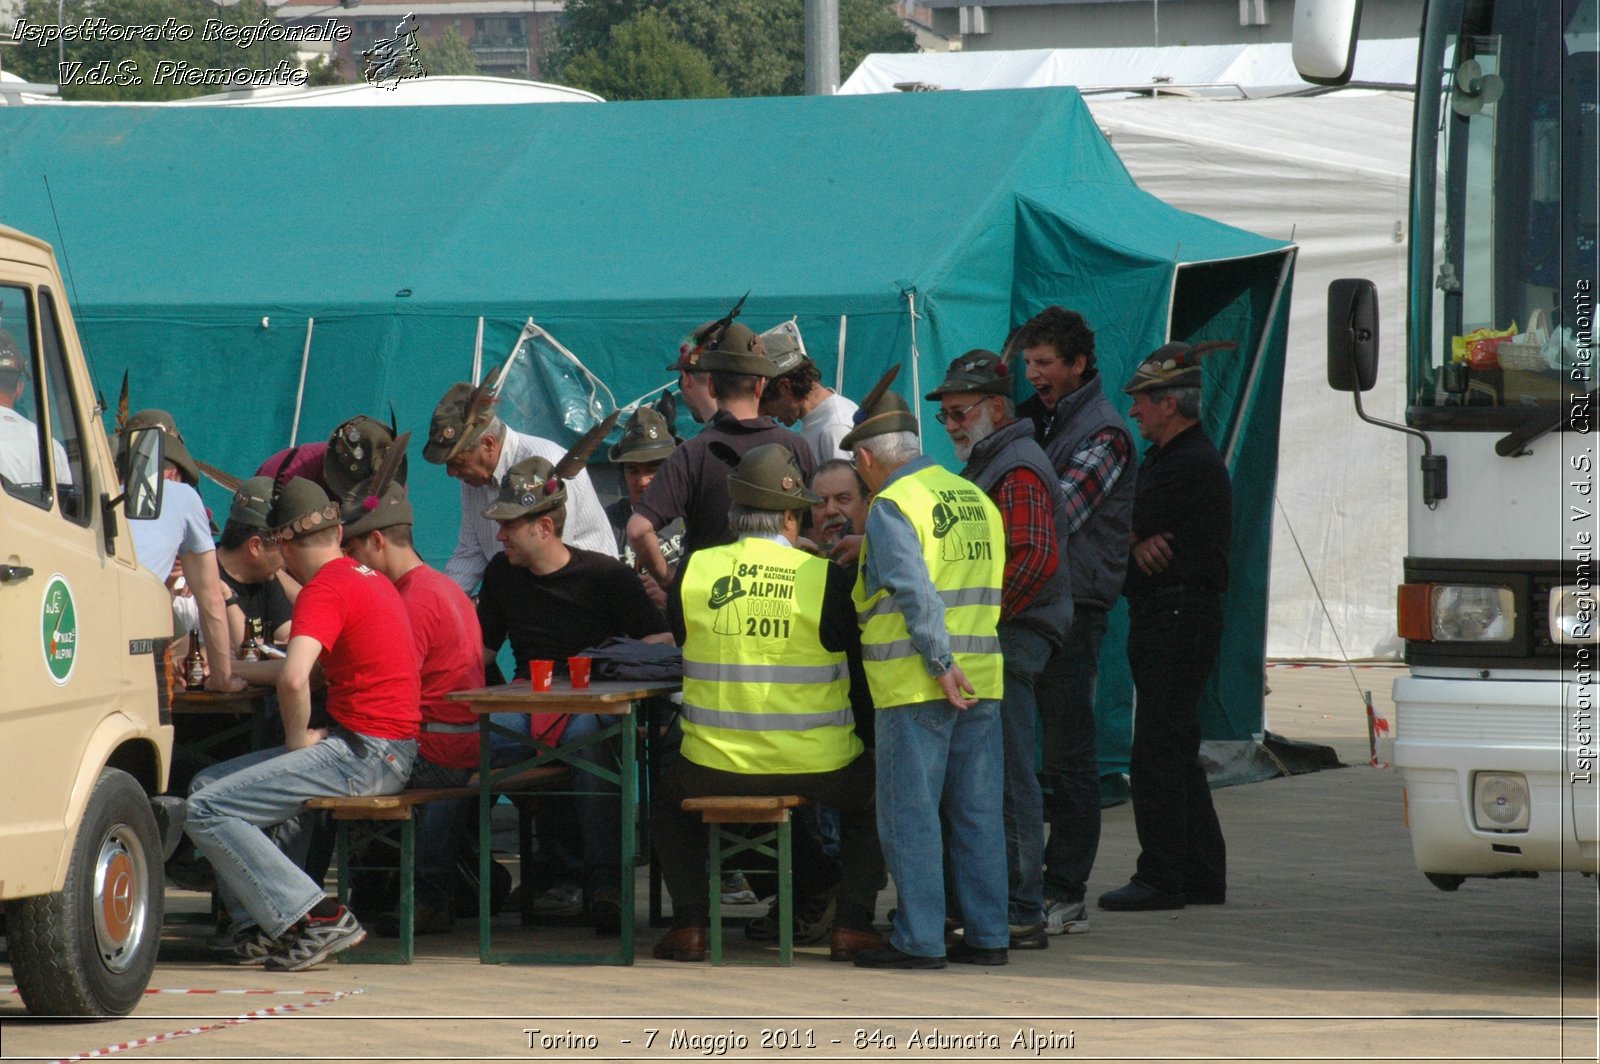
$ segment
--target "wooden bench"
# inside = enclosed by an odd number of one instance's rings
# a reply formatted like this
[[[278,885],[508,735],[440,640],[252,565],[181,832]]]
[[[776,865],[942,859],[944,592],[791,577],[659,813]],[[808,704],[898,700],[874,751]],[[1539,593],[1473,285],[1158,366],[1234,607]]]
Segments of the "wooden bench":
[[[791,810],[808,803],[808,799],[795,795],[772,796],[708,796],[683,799],[682,807],[685,811],[698,813],[710,829],[709,895],[710,913],[709,939],[711,964],[723,965],[721,909],[721,884],[724,872],[723,859],[745,851],[776,858],[778,868],[778,884],[779,966],[792,966],[793,940],[792,834]],[[759,834],[748,834],[725,825],[773,825]],[[745,871],[749,869],[729,868],[725,871]]]
[[[341,956],[348,962],[411,964],[415,933],[415,811],[433,802],[467,799],[476,801],[481,795],[476,774],[464,787],[409,789],[387,795],[352,797],[321,797],[308,800],[306,808],[327,810],[335,822],[340,902],[348,903],[355,868],[353,855],[357,847],[375,841],[397,848],[399,855],[400,894],[398,911],[399,947],[393,951],[355,950]],[[527,801],[516,801],[534,792],[558,788],[571,780],[566,766],[534,766],[498,782],[493,793],[513,798],[519,814],[519,860],[524,884],[529,882],[532,855],[531,832],[532,807]]]

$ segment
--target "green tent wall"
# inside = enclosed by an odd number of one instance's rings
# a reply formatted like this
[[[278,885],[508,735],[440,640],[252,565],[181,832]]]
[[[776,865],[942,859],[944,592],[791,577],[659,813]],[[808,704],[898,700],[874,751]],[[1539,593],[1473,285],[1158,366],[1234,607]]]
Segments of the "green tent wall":
[[[834,382],[841,315],[848,322],[842,390],[860,396],[891,362],[909,366],[896,387],[912,398],[938,380],[947,361],[974,346],[1000,347],[1010,328],[1050,302],[1079,308],[1098,331],[1098,358],[1112,395],[1138,359],[1167,339],[1235,338],[1241,347],[1207,366],[1206,428],[1230,454],[1236,497],[1234,560],[1223,660],[1204,710],[1207,737],[1244,740],[1260,730],[1266,579],[1292,247],[1171,209],[1136,188],[1073,89],[582,105],[386,108],[44,106],[0,109],[0,221],[55,243],[100,389],[111,395],[127,368],[135,405],[171,408],[197,456],[240,473],[290,441],[308,322],[313,318],[299,439],[318,440],[354,412],[386,417],[390,407],[414,434],[411,481],[423,554],[439,564],[455,544],[457,487],[419,457],[431,407],[452,381],[468,378],[481,316],[485,368],[504,358],[524,320],[532,315],[626,402],[670,380],[663,370],[685,332],[750,292],[742,319],[759,330],[795,315],[827,383]],[[1101,756],[1107,771],[1125,768],[1131,696],[1119,636],[1110,635],[1103,660]],[[953,465],[948,439],[926,418],[928,452]],[[518,427],[570,439],[555,421]]]

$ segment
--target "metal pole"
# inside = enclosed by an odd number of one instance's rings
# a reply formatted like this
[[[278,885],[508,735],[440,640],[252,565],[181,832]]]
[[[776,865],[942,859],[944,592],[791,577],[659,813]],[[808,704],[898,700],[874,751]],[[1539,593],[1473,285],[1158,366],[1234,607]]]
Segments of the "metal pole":
[[[839,29],[838,0],[805,0],[804,13],[805,39],[805,69],[804,90],[806,95],[834,95],[839,87]]]

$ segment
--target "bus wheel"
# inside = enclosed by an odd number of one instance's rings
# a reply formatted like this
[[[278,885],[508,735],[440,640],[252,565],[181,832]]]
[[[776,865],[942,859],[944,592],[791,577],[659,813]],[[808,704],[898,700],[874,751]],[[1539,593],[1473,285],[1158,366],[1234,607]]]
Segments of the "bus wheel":
[[[1465,881],[1465,876],[1457,874],[1433,873],[1425,873],[1426,878],[1438,889],[1445,892],[1455,892]]]
[[[6,903],[10,953],[15,978],[22,1000],[31,1013],[61,1016],[104,1017],[127,1015],[139,1004],[154,969],[164,913],[164,894],[159,833],[146,793],[129,774],[111,767],[101,771],[75,840],[63,891]]]

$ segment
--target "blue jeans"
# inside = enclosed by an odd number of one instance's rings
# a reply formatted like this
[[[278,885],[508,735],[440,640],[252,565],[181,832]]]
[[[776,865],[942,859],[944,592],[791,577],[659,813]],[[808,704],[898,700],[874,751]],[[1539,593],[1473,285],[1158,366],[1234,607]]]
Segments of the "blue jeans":
[[[1034,924],[1042,920],[1044,831],[1042,795],[1037,770],[1039,752],[1038,715],[1035,682],[1055,647],[1038,631],[1004,622],[998,628],[1004,660],[1004,694],[1000,709],[1004,756],[1004,820],[1009,892],[1009,921],[1014,924]]]
[[[1050,829],[1044,852],[1044,890],[1052,899],[1072,904],[1084,900],[1087,880],[1095,862],[1101,831],[1101,806],[1095,712],[1098,659],[1107,621],[1107,610],[1080,602],[1075,605],[1074,619],[1063,646],[1053,653],[1039,676],[1036,689],[1043,727],[1044,751],[1041,778],[1048,791],[1046,810]]]
[[[477,842],[478,801],[474,797],[428,803],[415,809],[415,901],[444,914],[453,915],[458,852],[464,842]],[[473,775],[473,770],[438,765],[418,756],[408,786],[415,789],[464,787]]]
[[[591,906],[594,891],[600,889],[618,890],[621,880],[621,816],[619,786],[574,765],[572,771],[573,790],[582,792],[576,796],[577,819],[582,837],[584,887]],[[618,718],[596,714],[572,714],[561,739],[563,745],[575,743],[615,723]],[[601,744],[590,744],[581,750],[583,757],[613,771],[618,769],[619,741],[614,737]]]
[[[998,700],[986,700],[963,712],[940,700],[876,710],[878,829],[887,866],[899,896],[890,943],[907,955],[944,957],[945,894],[940,816],[942,805],[950,825],[950,869],[969,944],[980,949],[1007,948],[1009,941],[1006,870],[994,858],[1006,845],[1003,817],[1004,759]]]
[[[403,789],[417,751],[416,741],[376,739],[336,727],[323,741],[294,752],[281,747],[200,788],[188,797],[186,832],[214,868],[220,888],[238,900],[253,922],[270,935],[281,936],[325,896],[321,883],[315,882],[276,846],[265,830],[299,816],[307,799],[322,796],[361,796],[391,794]]]

